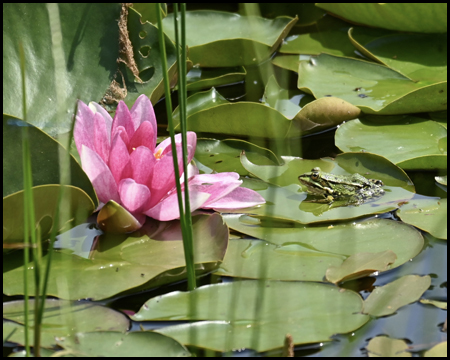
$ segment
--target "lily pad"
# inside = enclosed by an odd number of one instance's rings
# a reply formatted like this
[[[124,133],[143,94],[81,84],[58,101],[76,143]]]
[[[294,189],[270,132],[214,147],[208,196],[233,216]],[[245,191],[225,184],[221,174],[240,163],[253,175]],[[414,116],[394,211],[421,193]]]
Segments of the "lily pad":
[[[384,156],[401,168],[408,170],[418,170],[447,169],[447,130],[434,121],[426,120],[409,115],[404,116],[392,116],[388,117],[370,116],[366,119],[358,119],[347,122],[339,127],[336,132],[335,139],[336,146],[344,152],[349,151],[365,151],[374,153]]]
[[[58,232],[65,231],[85,221],[95,208],[91,198],[82,190],[78,188],[70,186],[65,186],[63,192],[63,200],[62,205],[67,216],[67,222],[63,224],[55,224],[54,221],[57,209],[58,197],[62,185],[42,185],[32,188],[35,208],[36,226],[40,225],[41,238],[44,240],[49,236],[53,226],[58,226]],[[16,243],[23,242],[24,236],[24,192],[20,191],[3,198],[3,247]]]
[[[398,339],[393,339],[386,336],[376,336],[370,340],[366,348],[368,352],[369,357],[412,357],[411,353],[407,351],[409,348],[408,344],[404,340]]]
[[[123,292],[149,288],[185,278],[185,260],[180,226],[179,221],[159,222],[149,218],[143,228],[132,234],[122,235],[104,234],[94,239],[76,238],[70,237],[70,241],[55,250],[52,256],[52,268],[49,281],[48,294],[66,299],[90,298],[95,300],[104,299]],[[193,216],[194,255],[199,273],[209,271],[224,257],[228,242],[228,229],[219,214]],[[11,294],[23,294],[23,255],[19,250],[4,257],[4,293]],[[34,293],[33,271],[33,261],[27,265],[29,292]],[[74,248],[80,247],[82,243],[84,249],[90,249],[85,258],[71,254]],[[57,286],[62,279],[73,284],[70,288]],[[46,262],[48,254],[45,254],[42,261]]]
[[[363,313],[369,314],[373,316],[384,316],[393,314],[401,307],[417,301],[428,288],[431,284],[431,280],[430,276],[406,275],[386,285],[375,288],[375,289],[364,302],[364,308]]]
[[[367,57],[407,76],[414,81],[419,81],[424,80],[436,82],[447,81],[447,34],[403,34],[395,33],[379,37],[367,43],[363,46],[357,41],[359,35],[353,33],[353,29],[349,29],[349,36],[352,42],[360,53]],[[414,46],[410,45],[414,42]]]
[[[315,100],[311,96],[299,91],[294,92],[281,88],[277,82],[274,76],[271,76],[266,86],[263,102],[266,105],[277,110],[289,120],[294,120],[292,130],[292,136],[297,135],[299,128],[302,134],[306,134],[314,132],[319,132],[334,127],[338,124],[355,118],[360,115],[360,110],[351,104],[338,98],[330,97]]]
[[[156,332],[144,331],[139,331],[123,333],[115,331],[98,331],[96,332],[77,332],[75,339],[67,338],[58,341],[58,345],[63,347],[68,354],[81,354],[88,357],[187,357],[191,355],[185,347],[172,338]]]
[[[246,71],[243,66],[239,66],[231,68],[201,68],[195,65],[187,74],[187,90],[192,91],[204,89],[208,89],[214,87],[231,84],[243,81],[246,75]]]
[[[328,281],[336,284],[340,282],[346,281],[362,277],[367,276],[375,272],[379,272],[387,270],[390,264],[394,263],[397,257],[395,253],[389,250],[377,253],[357,253],[351,256],[347,259],[339,266],[332,266],[327,269],[326,276]]]
[[[307,160],[291,157],[281,157],[286,163],[280,166],[260,166],[253,164],[242,154],[241,159],[242,165],[254,176],[270,184],[247,180],[243,185],[257,191],[266,199],[266,203],[248,213],[260,216],[266,216],[303,223],[323,222],[332,220],[353,218],[369,214],[382,213],[396,209],[400,203],[413,197],[414,188],[408,176],[400,169],[383,157],[368,153],[345,153],[339,155],[334,159],[327,158],[316,160]],[[303,192],[298,179],[299,175],[308,172],[313,168],[318,166],[324,171],[338,175],[345,175],[358,173],[367,178],[378,179],[384,183],[385,194],[359,206],[350,205],[343,200],[331,204],[312,202],[321,199],[306,193],[306,187]]]
[[[55,337],[60,338],[65,338],[73,335],[73,327],[78,332],[101,331],[126,331],[130,325],[129,319],[123,314],[107,307],[91,303],[83,302],[72,302],[55,299],[46,299],[42,322],[41,335],[41,345],[44,347],[50,347],[56,345]],[[18,301],[7,302],[3,304],[3,318],[15,322],[4,322],[3,326],[4,336],[9,334],[8,341],[24,345],[24,300],[16,300]],[[34,300],[29,300],[28,312],[29,330],[29,338],[33,339],[34,323]]]
[[[3,41],[4,73],[3,82],[3,112],[21,118],[23,114],[22,103],[22,84],[20,80],[20,61],[18,44],[23,43],[25,59],[28,121],[53,136],[68,132],[71,126],[73,111],[77,97],[87,103],[93,100],[100,100],[108,87],[117,69],[117,58],[119,54],[119,29],[116,23],[120,13],[120,4],[94,4],[58,3],[62,37],[61,43],[65,56],[64,65],[57,73],[65,77],[58,82],[63,82],[65,93],[57,93],[64,107],[64,118],[59,117],[57,112],[55,78],[57,70],[53,61],[51,32],[48,13],[45,3],[11,3],[4,6]]]
[[[420,303],[425,304],[429,304],[437,307],[444,310],[447,310],[447,302],[434,300],[426,299],[422,299],[421,298]]]
[[[447,341],[444,341],[434,346],[429,350],[425,352],[424,357],[447,357]]]
[[[390,251],[394,252],[397,258],[386,270],[400,266],[416,256],[422,251],[424,241],[421,233],[411,227],[400,222],[384,219],[374,219],[319,226],[303,226],[299,227],[294,224],[273,222],[272,218],[255,219],[241,214],[233,215],[223,215],[227,225],[234,230],[261,240],[246,240],[242,239],[230,241],[226,256],[216,273],[223,276],[254,278],[262,277],[275,280],[304,281],[324,281],[327,269],[331,266],[340,266],[346,258],[367,252],[376,253]],[[368,275],[361,273],[359,277]],[[267,263],[271,266],[261,266]]]
[[[228,351],[238,348],[251,348],[258,351],[264,351],[283,346],[284,338],[287,333],[291,334],[295,344],[301,344],[325,341],[330,341],[330,335],[337,333],[346,333],[360,327],[368,321],[369,317],[361,314],[361,299],[357,293],[323,284],[311,283],[295,283],[268,281],[264,283],[256,281],[241,281],[204,286],[190,292],[176,292],[167,294],[148,300],[142,308],[131,318],[138,321],[157,320],[211,320],[206,322],[166,327],[157,331],[174,338],[184,344],[189,344],[221,351]],[[190,331],[196,331],[194,337]]]
[[[443,176],[436,176],[435,178],[436,182],[438,182],[440,184],[447,186],[447,175]]]
[[[441,239],[447,239],[447,199],[420,198],[418,199],[414,199],[405,204],[399,209],[397,210],[397,214],[403,222],[410,224],[420,229],[429,233],[435,237]]]
[[[362,60],[340,57],[321,53],[318,57],[312,57],[310,63],[300,62],[299,67],[298,89],[311,93],[317,98],[333,96],[344,100],[360,108],[363,113],[386,115],[446,110],[447,86],[446,81],[435,82],[423,78],[419,81],[414,81],[403,75],[387,67]]]
[[[280,55],[275,57],[274,57],[272,61],[272,64],[281,68],[296,72],[297,73],[298,72],[299,64],[302,61],[310,61],[311,57],[310,55]]]
[[[193,61],[194,65],[198,64],[202,67],[227,67],[256,64],[267,58],[273,53],[296,22],[298,18],[280,17],[272,20],[254,16],[246,16],[225,12],[204,10],[206,11],[186,11],[186,41],[189,48],[189,58]],[[165,32],[174,40],[173,14],[169,14],[163,21]]]
[[[442,33],[447,32],[447,3],[416,3],[412,4],[402,3],[317,3],[316,5],[325,10],[349,21],[374,27],[379,27],[392,30],[431,33]]]
[[[220,141],[211,139],[198,139],[196,148],[195,159],[196,164],[202,172],[206,173],[219,172],[236,172],[242,176],[248,176],[249,172],[241,166],[240,157],[241,152],[245,150],[248,158],[254,163],[261,165],[272,165],[279,164],[277,157],[272,151],[242,140],[229,139]]]

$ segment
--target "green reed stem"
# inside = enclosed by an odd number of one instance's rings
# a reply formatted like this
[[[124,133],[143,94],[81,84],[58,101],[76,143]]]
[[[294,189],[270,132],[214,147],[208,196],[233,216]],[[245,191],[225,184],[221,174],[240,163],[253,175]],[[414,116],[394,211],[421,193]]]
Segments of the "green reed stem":
[[[28,130],[27,126],[22,126],[22,160],[23,174],[24,196],[24,273],[23,271],[24,279],[24,325],[25,329],[24,336],[24,341],[26,353],[26,357],[30,357],[30,348],[28,332],[30,328],[28,313],[29,298],[28,291],[28,278],[27,269],[29,261],[29,249],[30,245],[29,241],[30,229],[30,213],[34,211],[29,200],[32,191],[28,184],[28,178],[29,172],[28,161],[30,157],[29,150],[29,143]],[[20,64],[22,83],[22,99],[23,119],[25,123],[27,121],[26,100],[25,62],[25,57],[22,43],[19,43]]]
[[[188,175],[187,167],[188,163],[187,136],[186,111],[187,88],[186,81],[186,76],[187,72],[186,65],[186,42],[185,19],[186,5],[181,3],[181,43],[179,37],[178,22],[178,4],[174,2],[174,19],[178,75],[178,91],[180,118],[180,124],[182,140],[183,159],[184,181],[185,219],[187,240],[183,242],[186,260],[186,264],[191,263],[194,267],[194,253],[193,244],[192,221],[189,198]],[[189,290],[196,289],[195,269],[192,269],[192,272],[188,272],[188,280]]]
[[[161,4],[157,2],[156,7],[158,26],[158,31],[160,47],[160,53],[164,78],[165,95],[166,107],[172,151],[174,162],[174,168],[178,202],[180,213],[180,218],[183,240],[188,281],[188,289],[192,290],[196,288],[195,279],[195,270],[193,254],[192,234],[192,227],[189,228],[186,221],[186,213],[190,217],[189,196],[185,197],[185,208],[183,205],[180,178],[176,148],[173,122],[172,115],[172,106],[170,94],[170,87],[168,75],[164,36],[161,12]],[[187,161],[184,154],[188,155],[185,151],[186,145],[186,135],[184,130],[184,137],[182,137],[183,157],[184,172],[187,173]],[[181,61],[178,54],[179,48],[178,40],[176,45],[177,51],[177,61],[179,68],[179,79],[187,77],[180,72],[180,62],[185,62],[185,60]],[[185,190],[187,187],[187,182],[185,182]],[[185,94],[183,102],[184,104],[186,95]],[[174,21],[177,22],[176,15]]]

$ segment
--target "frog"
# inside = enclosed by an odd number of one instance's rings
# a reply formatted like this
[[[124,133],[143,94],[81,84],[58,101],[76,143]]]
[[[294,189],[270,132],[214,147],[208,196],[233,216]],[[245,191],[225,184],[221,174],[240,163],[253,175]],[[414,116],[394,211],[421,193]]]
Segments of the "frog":
[[[302,174],[298,178],[301,184],[306,186],[308,193],[314,195],[323,196],[323,199],[317,200],[312,202],[319,202],[332,204],[336,200],[344,200],[347,204],[359,205],[382,196],[385,192],[383,188],[384,185],[382,181],[377,179],[368,179],[357,173],[350,175],[339,175],[323,172],[319,167],[315,167],[309,172]]]

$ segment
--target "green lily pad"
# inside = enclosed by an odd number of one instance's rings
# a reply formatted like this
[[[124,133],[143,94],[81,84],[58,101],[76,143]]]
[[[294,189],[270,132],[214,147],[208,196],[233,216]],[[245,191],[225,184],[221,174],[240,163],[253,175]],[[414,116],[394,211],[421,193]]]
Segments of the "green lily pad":
[[[43,185],[32,188],[35,210],[36,226],[40,225],[41,239],[46,240],[54,226],[58,226],[58,232],[66,231],[75,226],[84,222],[87,218],[95,209],[94,204],[89,196],[82,190],[78,188],[70,186],[64,187],[62,205],[67,216],[67,222],[63,224],[54,224],[54,219],[56,214],[60,189],[62,185]],[[20,191],[3,198],[3,243],[4,247],[16,243],[22,243],[24,238],[24,191]]]
[[[289,120],[294,120],[291,134],[295,137],[298,133],[298,128],[304,134],[322,131],[334,127],[338,124],[355,118],[360,115],[360,110],[348,102],[333,97],[323,98],[316,100],[311,96],[298,91],[293,92],[280,87],[274,76],[271,76],[267,83],[263,100],[264,104],[278,111]]]
[[[297,73],[298,72],[299,64],[302,61],[310,61],[311,57],[310,55],[280,55],[275,57],[274,57],[272,61],[272,64],[281,68],[296,72]]]
[[[423,199],[414,199],[405,204],[399,209],[397,210],[397,214],[403,222],[410,224],[420,229],[429,233],[435,237],[441,239],[447,239],[447,199],[441,199],[425,198]]]
[[[77,332],[75,339],[67,338],[58,341],[58,345],[63,347],[69,354],[81,354],[86,357],[187,357],[191,355],[187,349],[174,339],[156,332],[144,331],[126,332],[126,333],[114,331],[98,331],[96,332]]]
[[[434,346],[429,350],[425,352],[424,357],[447,357],[447,341],[444,341]]]
[[[426,299],[422,299],[421,298],[420,303],[425,304],[429,304],[437,307],[444,310],[447,310],[447,302],[434,300]]]
[[[216,273],[223,276],[254,278],[264,277],[275,280],[302,281],[324,281],[327,269],[331,266],[340,266],[346,258],[363,253],[378,253],[390,250],[396,254],[397,258],[387,269],[391,269],[400,266],[416,256],[421,252],[424,242],[422,235],[415,229],[400,222],[384,219],[375,218],[363,221],[328,224],[321,226],[304,226],[298,227],[294,224],[274,222],[272,218],[255,219],[248,216],[238,214],[234,215],[223,215],[227,225],[234,230],[261,240],[231,240],[225,258]],[[260,265],[266,263],[271,263],[266,268]],[[361,273],[359,277],[367,276]]]
[[[158,31],[157,27],[148,22],[141,22],[141,16],[134,8],[129,8],[127,28],[128,27],[129,36],[133,49],[133,54],[139,74],[142,83],[137,79],[127,70],[125,74],[128,93],[124,100],[130,109],[140,94],[146,94],[154,106],[164,93],[163,72],[160,54]],[[167,61],[168,75],[172,86],[175,86],[177,73],[176,58],[176,50],[175,46],[169,38],[164,34]]]
[[[438,182],[440,184],[447,186],[447,175],[443,176],[436,176],[435,178],[436,182]]]
[[[447,130],[434,121],[426,120],[409,115],[404,116],[392,116],[388,117],[370,116],[366,119],[358,119],[347,122],[339,127],[336,132],[335,139],[336,146],[344,152],[349,151],[366,151],[384,156],[401,168],[409,170],[447,169]]]
[[[86,103],[93,100],[99,101],[110,84],[117,67],[119,32],[117,22],[120,12],[120,4],[87,4],[63,3],[58,4],[62,34],[62,46],[65,56],[64,67],[58,71],[58,76],[64,75],[64,79],[57,80],[65,84],[64,93],[57,93],[64,107],[64,118],[57,115],[55,76],[56,70],[52,54],[52,42],[48,11],[44,3],[25,3],[19,4],[11,3],[4,6],[3,41],[4,66],[3,71],[3,112],[21,118],[23,117],[22,100],[22,84],[20,80],[20,61],[18,44],[23,43],[25,57],[28,121],[53,136],[70,131],[75,102],[78,97]]]
[[[359,52],[365,56],[405,75],[414,81],[419,81],[423,80],[437,82],[447,81],[447,34],[403,34],[395,33],[379,37],[367,43],[363,47],[354,37],[354,35],[359,39],[358,33],[353,35],[353,29],[349,29],[349,35],[350,39]]]
[[[260,216],[266,216],[303,223],[323,222],[332,220],[353,218],[369,214],[382,213],[396,209],[400,203],[413,197],[414,188],[408,176],[400,169],[383,157],[368,153],[345,153],[339,155],[334,159],[307,160],[291,157],[281,157],[286,163],[280,166],[260,166],[253,164],[242,154],[241,163],[252,175],[265,181],[266,183],[245,180],[244,186],[251,188],[259,193],[266,199],[266,204],[248,212]],[[306,189],[302,188],[298,180],[299,175],[308,172],[313,168],[318,166],[325,172],[329,172],[338,175],[345,175],[357,173],[369,178],[381,180],[384,184],[385,195],[358,206],[349,205],[342,201],[338,201],[331,204],[309,202],[319,200],[317,196],[307,196]]]
[[[447,3],[417,3],[413,4],[401,3],[317,3],[316,5],[325,10],[349,21],[374,27],[379,27],[392,30],[431,33],[442,33],[447,32]]]
[[[133,3],[132,6],[136,11],[140,13],[142,18],[142,22],[146,21],[156,25],[157,23],[157,15],[154,3]],[[161,11],[162,19],[166,17],[168,12],[166,3],[161,3],[161,7],[162,13]]]
[[[385,115],[389,115],[419,112],[438,111],[446,109],[447,85],[446,81],[437,82],[424,79],[414,81],[403,75],[387,67],[362,60],[340,57],[325,54],[321,54],[316,57],[312,57],[310,63],[300,62],[299,68],[298,89],[311,93],[317,98],[333,96],[344,100],[360,108],[364,113]]]
[[[362,277],[367,276],[375,272],[388,270],[390,264],[394,263],[397,257],[395,253],[389,249],[385,251],[376,253],[357,253],[351,256],[347,259],[339,266],[332,266],[327,269],[326,276],[328,281],[336,284],[340,282],[346,281]]]
[[[364,308],[363,313],[369,314],[373,316],[384,316],[393,314],[401,307],[417,301],[428,288],[431,284],[431,280],[430,276],[406,275],[386,285],[375,288],[375,289],[364,302]]]
[[[192,91],[210,88],[239,82],[244,80],[246,75],[246,71],[243,66],[239,66],[231,68],[201,68],[195,65],[187,74],[187,90]]]
[[[206,11],[186,11],[186,41],[189,48],[189,58],[193,61],[194,65],[198,64],[202,67],[229,67],[255,64],[267,58],[273,53],[296,22],[298,18],[281,17],[271,20],[255,16],[246,16],[225,12],[204,10]],[[174,40],[173,14],[169,14],[163,21],[165,32]]]
[[[102,207],[98,214],[97,218],[97,222],[99,226],[104,232],[120,234],[133,232],[141,228],[141,225],[137,219],[127,210],[119,204],[112,200],[110,200]]]
[[[73,327],[78,332],[101,331],[126,331],[130,325],[129,319],[123,314],[107,307],[91,303],[83,302],[72,302],[55,299],[46,299],[42,322],[41,335],[41,346],[46,347],[50,347],[56,345],[55,337],[60,338],[68,337],[73,334]],[[3,318],[15,322],[4,322],[3,326],[4,336],[8,336],[8,341],[24,345],[24,300],[16,300],[18,301],[7,302],[3,304]],[[29,338],[33,340],[34,322],[34,300],[29,300],[28,312],[29,330]]]
[[[337,333],[346,333],[360,327],[368,321],[369,317],[361,314],[361,299],[357,293],[324,284],[310,283],[294,283],[269,281],[262,283],[255,281],[242,281],[204,286],[190,292],[176,292],[167,294],[148,300],[142,308],[131,318],[138,321],[149,320],[211,320],[206,322],[166,327],[157,331],[172,337],[184,344],[189,344],[221,351],[229,351],[236,348],[251,348],[258,351],[264,351],[283,346],[284,338],[287,333],[291,334],[295,344],[301,344],[325,341],[330,341],[330,335]],[[188,331],[195,331],[194,335]]]
[[[76,238],[68,236],[69,240],[54,251],[52,255],[52,268],[49,281],[48,294],[66,299],[92,298],[96,300],[104,299],[123,292],[149,288],[185,278],[185,260],[179,221],[159,222],[149,218],[143,228],[134,233],[125,235],[104,234],[94,239]],[[228,242],[228,229],[219,214],[193,216],[194,253],[195,261],[200,272],[209,271],[224,257]],[[4,293],[11,294],[23,294],[23,255],[19,250],[4,257]],[[34,293],[33,262],[29,262],[27,269],[29,292]],[[82,246],[85,251],[85,256],[75,256],[73,250]],[[63,280],[72,284],[70,288],[56,286]],[[46,263],[48,254],[45,254],[42,261]]]
[[[297,27],[301,26],[305,26],[309,25],[316,24],[318,20],[324,17],[325,11],[317,7],[316,7],[314,3],[297,3],[257,3],[262,16],[270,18],[274,18],[277,16],[282,16],[286,14],[294,14],[300,18],[296,24]]]
[[[236,172],[242,176],[248,176],[249,172],[241,166],[240,157],[241,152],[245,150],[248,158],[254,163],[261,165],[272,165],[279,164],[279,161],[273,152],[248,142],[241,140],[230,139],[224,140],[202,139],[198,139],[196,148],[195,159],[196,166],[204,173],[221,172]]]
[[[368,352],[369,357],[412,357],[411,353],[407,351],[409,348],[408,344],[404,340],[398,339],[393,339],[386,336],[376,336],[370,340],[366,348]]]

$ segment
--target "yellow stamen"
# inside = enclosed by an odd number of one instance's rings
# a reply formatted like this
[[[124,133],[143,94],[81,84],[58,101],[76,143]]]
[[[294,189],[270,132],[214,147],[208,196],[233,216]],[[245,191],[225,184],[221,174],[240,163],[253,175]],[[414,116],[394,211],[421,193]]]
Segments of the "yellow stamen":
[[[159,160],[161,158],[161,154],[163,150],[161,147],[154,155],[157,160]]]

